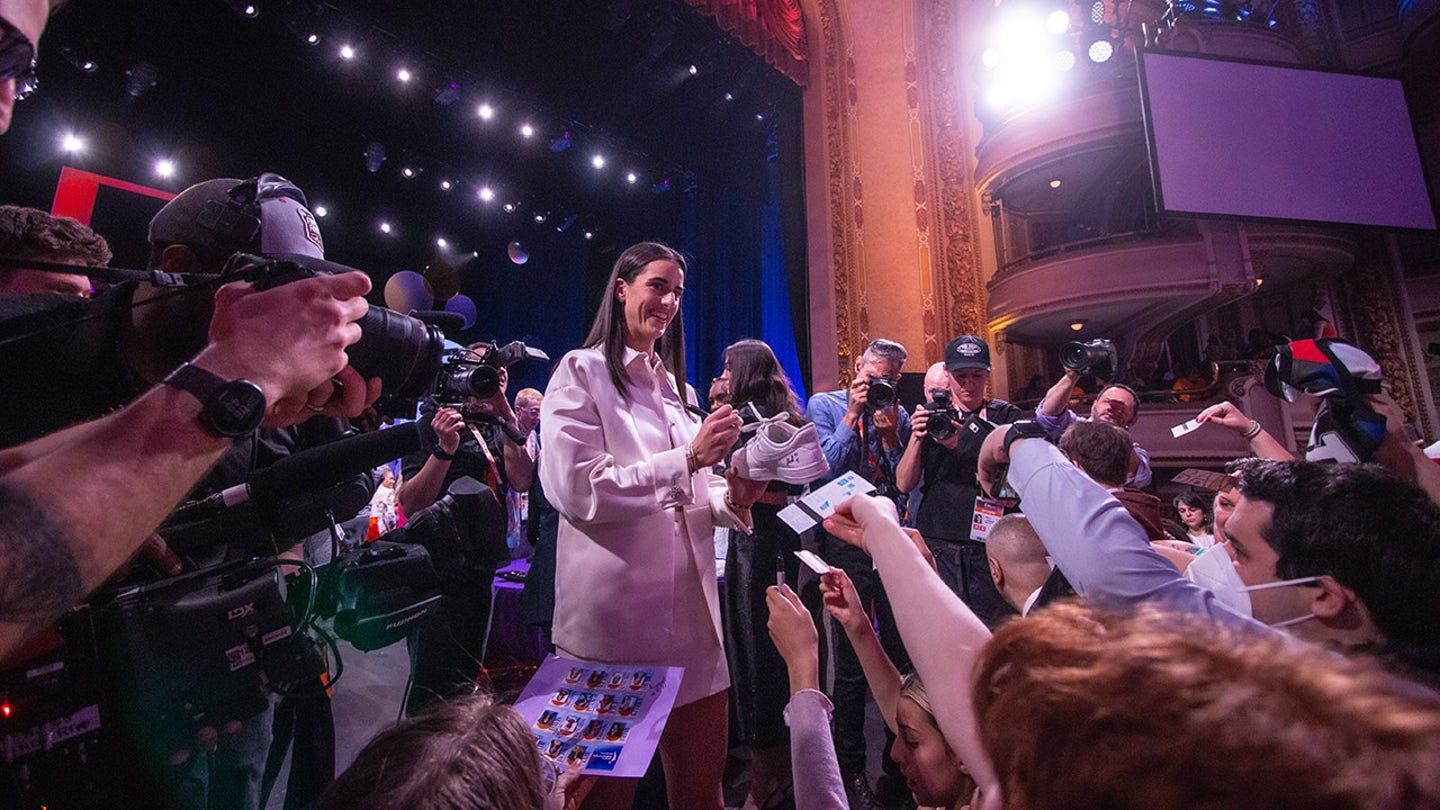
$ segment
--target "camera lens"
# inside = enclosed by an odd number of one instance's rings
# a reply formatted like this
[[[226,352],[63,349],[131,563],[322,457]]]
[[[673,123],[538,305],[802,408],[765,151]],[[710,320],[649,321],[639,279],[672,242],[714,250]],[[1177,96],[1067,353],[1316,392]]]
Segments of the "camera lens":
[[[887,380],[878,378],[870,381],[866,397],[867,405],[873,409],[881,409],[889,406],[896,401],[898,394],[895,385]]]
[[[405,398],[418,397],[427,391],[439,368],[445,340],[439,328],[386,308],[371,305],[365,316],[358,320],[362,332],[360,340],[346,349],[352,366],[365,378],[380,377],[385,393]]]

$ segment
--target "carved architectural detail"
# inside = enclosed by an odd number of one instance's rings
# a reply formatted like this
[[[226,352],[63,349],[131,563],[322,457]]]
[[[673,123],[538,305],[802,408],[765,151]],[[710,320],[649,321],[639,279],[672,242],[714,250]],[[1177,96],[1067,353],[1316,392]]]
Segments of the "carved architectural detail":
[[[832,251],[832,274],[835,298],[836,346],[842,377],[847,374],[859,349],[853,339],[851,314],[853,290],[849,216],[851,206],[847,192],[847,165],[850,159],[846,133],[849,114],[847,101],[853,103],[855,93],[853,60],[849,57],[837,0],[820,0],[821,45],[824,76],[824,108],[827,180],[829,202]],[[856,178],[856,207],[853,213],[857,226],[862,221],[858,205],[858,178]]]
[[[1355,342],[1373,356],[1380,366],[1386,389],[1409,418],[1418,420],[1425,436],[1435,436],[1435,428],[1421,404],[1415,382],[1424,378],[1423,373],[1409,349],[1407,336],[1413,327],[1400,322],[1398,313],[1403,313],[1402,301],[1393,272],[1371,258],[1362,261],[1340,282],[1345,288],[1349,316],[1345,321],[1353,325]]]

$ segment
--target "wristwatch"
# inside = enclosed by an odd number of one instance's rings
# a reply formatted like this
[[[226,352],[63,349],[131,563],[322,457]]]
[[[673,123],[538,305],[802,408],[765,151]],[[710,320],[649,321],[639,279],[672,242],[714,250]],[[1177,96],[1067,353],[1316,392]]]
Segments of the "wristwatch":
[[[1010,424],[1003,441],[1003,446],[1007,456],[1014,441],[1024,438],[1048,438],[1048,433],[1038,422],[1031,420],[1022,420]]]
[[[248,434],[260,425],[266,410],[265,396],[257,384],[247,379],[227,380],[206,370],[184,362],[163,380],[164,384],[192,394],[201,402],[202,407],[198,420],[202,427],[213,435],[226,438],[234,438]]]

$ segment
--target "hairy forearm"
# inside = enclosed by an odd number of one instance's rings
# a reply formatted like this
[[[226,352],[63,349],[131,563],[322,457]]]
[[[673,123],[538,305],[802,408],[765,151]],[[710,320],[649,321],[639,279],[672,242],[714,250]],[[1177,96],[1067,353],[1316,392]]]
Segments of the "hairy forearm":
[[[0,479],[0,630],[0,655],[71,607],[128,560],[180,500],[231,445],[229,441],[206,433],[195,419],[200,405],[189,395],[167,387],[158,387],[117,413],[67,434],[63,441],[48,438],[46,451],[7,471]]]
[[[1072,377],[1068,372],[1047,391],[1038,408],[1039,412],[1051,417],[1059,417],[1066,409],[1078,377]]]

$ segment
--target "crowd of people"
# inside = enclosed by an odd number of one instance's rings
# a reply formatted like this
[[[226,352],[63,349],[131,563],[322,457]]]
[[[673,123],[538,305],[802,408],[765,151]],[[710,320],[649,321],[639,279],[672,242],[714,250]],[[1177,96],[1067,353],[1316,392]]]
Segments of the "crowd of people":
[[[354,561],[341,525],[365,509],[406,523],[372,540],[425,547],[440,601],[404,632],[412,659],[403,720],[380,735],[337,777],[325,668],[292,663],[284,690],[252,668],[259,640],[227,651],[230,676],[251,677],[242,699],[139,720],[105,718],[106,782],[74,780],[53,796],[43,760],[10,769],[6,790],[19,801],[184,808],[259,808],[287,751],[292,763],[286,807],[631,808],[637,780],[586,776],[545,756],[519,713],[477,690],[495,572],[524,540],[532,559],[522,610],[556,654],[583,663],[684,667],[657,753],[669,807],[719,810],[731,741],[749,749],[749,808],[1440,807],[1440,470],[1408,440],[1399,408],[1377,388],[1357,394],[1384,427],[1367,464],[1303,461],[1229,401],[1203,408],[1195,419],[1245,438],[1253,455],[1166,506],[1154,493],[1151,455],[1131,437],[1141,397],[1125,383],[1100,384],[1088,415],[1071,407],[1079,373],[1067,370],[1028,410],[992,396],[990,347],[980,335],[957,335],[924,375],[924,402],[907,410],[896,395],[909,354],[896,340],[872,340],[836,389],[800,402],[769,345],[749,338],[728,346],[706,404],[688,382],[681,300],[690,266],[680,251],[649,241],[619,253],[585,342],[556,361],[545,388],[509,393],[505,366],[492,394],[421,402],[399,472],[370,463],[267,502],[263,476],[308,450],[377,431],[381,375],[362,376],[345,350],[361,340],[370,281],[362,272],[324,273],[268,288],[224,275],[233,253],[278,253],[324,261],[323,243],[302,191],[275,174],[196,183],[164,206],[149,225],[150,277],[121,281],[102,273],[111,251],[90,228],[31,209],[0,205],[0,370],[0,656],[23,656],[46,630],[84,610],[105,618],[127,599],[215,576],[219,593],[237,585],[237,566],[264,555],[285,571],[325,565],[317,545]],[[845,501],[803,538],[778,516],[804,492],[853,472],[875,489]],[[38,43],[44,12],[6,2],[0,30],[10,54]],[[867,774],[866,693],[884,719],[884,773],[874,785]],[[12,60],[0,91],[2,132],[24,60]],[[753,457],[761,442],[814,441],[764,464]],[[795,561],[802,546],[818,553],[830,570],[811,578]],[[125,624],[95,620],[108,660]],[[713,561],[717,531],[727,544],[724,599]],[[293,602],[307,602],[299,576],[280,582]],[[460,353],[479,363],[489,344],[472,344]]]

